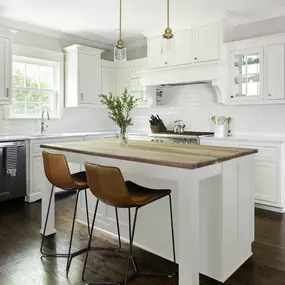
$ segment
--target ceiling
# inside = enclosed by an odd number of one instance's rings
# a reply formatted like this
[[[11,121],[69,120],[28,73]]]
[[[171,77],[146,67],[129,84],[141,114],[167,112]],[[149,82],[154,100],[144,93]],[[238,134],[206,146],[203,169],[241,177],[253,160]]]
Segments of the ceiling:
[[[114,44],[118,36],[119,14],[119,0],[10,0],[0,0],[0,16],[5,19],[9,19],[35,25],[57,31],[106,44],[109,45]],[[174,0],[170,0],[171,12],[171,26],[176,27],[187,27],[187,22],[194,17],[202,16],[206,14],[226,11],[239,18],[254,18],[268,13],[284,7],[284,0]],[[124,37],[127,44],[133,43],[143,39],[142,32],[165,28],[166,8],[166,0],[123,0],[123,19]]]

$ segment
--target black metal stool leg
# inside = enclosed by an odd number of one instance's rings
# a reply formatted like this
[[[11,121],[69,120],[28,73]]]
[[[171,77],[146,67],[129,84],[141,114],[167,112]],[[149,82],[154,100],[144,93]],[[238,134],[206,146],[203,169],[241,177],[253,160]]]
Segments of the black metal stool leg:
[[[133,258],[133,243],[135,231],[136,224],[137,218],[138,206],[135,211],[135,214],[133,223],[133,227],[131,227],[131,213],[130,208],[128,208],[129,226],[129,253],[126,270],[124,284],[127,285],[130,262],[132,260],[133,265],[136,273],[138,272],[138,270]]]
[[[73,237],[75,221],[76,220],[77,210],[78,200],[80,192],[81,191],[77,191],[76,197],[76,201],[75,205],[73,218],[71,231],[69,247],[68,251],[67,260],[66,271],[68,272],[70,267],[73,256],[71,256],[71,250]]]
[[[87,248],[85,260],[83,268],[82,277],[82,282],[83,280],[84,284],[86,284],[85,277],[85,273],[88,257],[89,251],[91,248],[92,236],[95,223],[98,207],[99,201],[98,198],[96,204],[95,208],[94,215],[91,228],[88,244],[88,248]]]
[[[47,254],[43,252],[43,248],[45,237],[47,225],[50,211],[51,204],[54,191],[54,185],[52,185],[52,187],[49,202],[46,216],[44,228],[42,236],[42,239],[40,251],[42,255],[42,257],[67,257],[67,255],[65,254]]]
[[[117,227],[118,237],[119,245],[117,250],[120,250],[121,248],[121,240],[120,231],[119,220],[118,215],[118,211],[117,207],[115,207],[116,219]]]
[[[87,196],[87,192],[85,188],[84,193],[85,191],[85,196],[86,210],[87,218],[88,232],[90,238],[90,227],[89,214],[88,203]]]

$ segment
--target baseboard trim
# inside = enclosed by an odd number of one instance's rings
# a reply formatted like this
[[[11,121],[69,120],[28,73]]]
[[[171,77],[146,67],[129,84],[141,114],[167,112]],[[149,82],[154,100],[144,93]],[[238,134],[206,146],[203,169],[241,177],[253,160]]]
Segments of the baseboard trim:
[[[270,211],[281,213],[284,213],[285,212],[283,207],[276,207],[262,204],[256,203],[255,204],[255,208],[257,208]]]
[[[25,197],[25,201],[28,203],[32,203],[42,199],[42,193],[40,192],[36,192],[38,193],[27,194]]]

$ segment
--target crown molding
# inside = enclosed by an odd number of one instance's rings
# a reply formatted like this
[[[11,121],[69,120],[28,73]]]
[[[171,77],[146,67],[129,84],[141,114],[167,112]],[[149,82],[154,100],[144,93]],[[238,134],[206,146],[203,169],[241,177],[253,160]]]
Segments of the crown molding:
[[[58,31],[53,30],[22,22],[16,21],[10,19],[4,18],[3,17],[0,21],[0,25],[2,29],[8,29],[6,30],[12,29],[18,31],[18,33],[23,32],[28,32],[46,36],[52,38],[59,40],[68,41],[72,43],[75,43],[88,46],[95,47],[101,49],[108,50],[112,50],[113,46],[111,45],[85,38],[78,36],[73,35]]]
[[[224,12],[225,18],[229,20],[232,24],[234,26],[243,25],[252,23],[259,22],[276,18],[283,17],[285,16],[285,7],[281,7],[281,8],[271,10],[265,13],[253,16],[247,17],[243,17],[237,16],[229,12]]]

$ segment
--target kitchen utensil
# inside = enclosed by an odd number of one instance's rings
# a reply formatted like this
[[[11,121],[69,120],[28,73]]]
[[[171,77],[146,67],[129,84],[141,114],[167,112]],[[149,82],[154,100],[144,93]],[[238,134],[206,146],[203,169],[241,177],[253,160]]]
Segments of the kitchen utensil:
[[[183,122],[182,120],[176,120],[174,123],[174,133],[183,133],[186,126]]]

